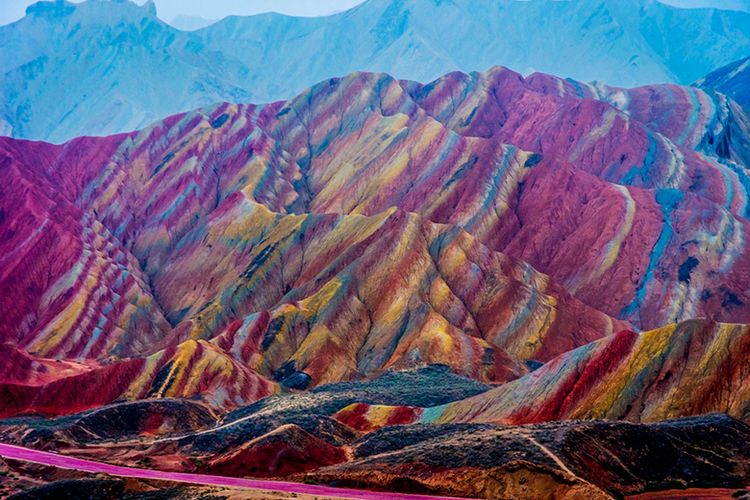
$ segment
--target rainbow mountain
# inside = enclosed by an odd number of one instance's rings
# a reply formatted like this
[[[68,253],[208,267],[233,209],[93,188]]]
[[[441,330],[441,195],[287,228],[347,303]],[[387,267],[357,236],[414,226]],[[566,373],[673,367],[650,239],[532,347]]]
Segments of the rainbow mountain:
[[[741,108],[721,95],[669,84],[631,90],[589,86],[540,74],[525,77],[499,67],[487,73],[452,73],[427,85],[367,72],[319,83],[294,99],[261,106],[224,104],[171,117],[139,132],[102,138],[80,138],[60,146],[0,138],[3,171],[10,181],[3,190],[3,286],[17,292],[3,296],[1,338],[34,356],[77,360],[151,358],[140,381],[157,379],[162,366],[175,367],[172,352],[156,363],[154,355],[184,344],[190,352],[224,352],[263,379],[298,377],[297,383],[328,383],[370,375],[388,367],[440,362],[482,380],[498,382],[523,374],[526,361],[545,362],[567,351],[622,330],[636,331],[701,316],[727,322],[749,322],[747,223],[749,180],[743,166],[748,156],[748,119]],[[343,363],[316,365],[335,352]]]
[[[162,469],[331,482],[378,487],[365,477],[376,467],[381,487],[463,496],[534,498],[526,483],[565,495],[631,495],[675,486],[735,487],[750,484],[749,450],[734,441],[747,434],[750,301],[749,198],[750,120],[743,107],[719,92],[668,84],[630,89],[589,84],[539,73],[527,77],[498,66],[485,73],[451,73],[425,84],[377,73],[358,72],[320,82],[291,99],[263,105],[222,103],[171,116],[138,131],[103,137],[80,137],[60,145],[1,137],[0,146],[0,290],[0,347],[1,436],[6,440],[124,464],[141,463]],[[662,469],[621,471],[602,478],[586,471],[637,461],[639,446],[659,455],[646,436],[674,449],[674,462]],[[614,457],[595,455],[595,463],[581,461],[567,435],[610,443],[622,438],[633,445]],[[499,438],[504,444],[481,467],[467,466]],[[726,450],[727,461],[705,470],[697,466],[718,450]],[[514,450],[528,442],[541,444],[521,457]],[[463,451],[437,455],[461,442],[474,443]],[[395,454],[392,442],[414,443]],[[717,437],[710,446],[702,441],[709,429]]]

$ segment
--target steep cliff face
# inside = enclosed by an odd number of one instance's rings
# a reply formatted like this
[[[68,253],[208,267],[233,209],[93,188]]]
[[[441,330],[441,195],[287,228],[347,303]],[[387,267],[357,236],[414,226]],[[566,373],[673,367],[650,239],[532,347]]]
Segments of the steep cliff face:
[[[696,81],[695,85],[706,90],[721,92],[737,102],[746,109],[750,108],[750,57],[746,57],[732,62],[713,71],[700,79]]]

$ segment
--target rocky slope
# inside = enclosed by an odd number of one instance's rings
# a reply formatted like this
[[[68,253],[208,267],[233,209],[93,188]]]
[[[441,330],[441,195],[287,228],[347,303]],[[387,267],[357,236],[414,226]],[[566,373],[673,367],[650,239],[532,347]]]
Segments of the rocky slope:
[[[749,427],[740,422],[720,416],[669,421],[651,425],[574,421],[523,427],[501,427],[468,425],[391,427],[365,437],[355,443],[354,459],[347,463],[324,468],[306,477],[346,484],[374,487],[385,484],[394,488],[451,495],[459,494],[475,498],[550,498],[606,498],[662,489],[667,485],[708,488],[713,487],[742,488],[750,478],[747,440]]]
[[[0,105],[0,127],[15,136],[59,142],[83,135],[116,133],[143,127],[162,117],[219,101],[264,102],[290,97],[317,81],[357,70],[382,71],[403,78],[426,81],[452,70],[472,71],[502,64],[522,72],[545,71],[586,81],[598,80],[621,85],[638,85],[657,82],[688,83],[723,65],[746,55],[750,46],[750,14],[728,10],[676,8],[653,0],[639,0],[637,6],[615,0],[582,1],[476,1],[370,0],[346,12],[322,18],[296,18],[273,14],[227,18],[198,31],[182,32],[157,19],[151,3],[141,7],[125,1],[72,3],[42,2],[30,6],[26,18],[0,29],[0,92],[6,97]],[[531,44],[528,33],[544,32]]]
[[[468,422],[485,422],[513,424],[572,419],[603,419],[653,422],[676,417],[721,412],[746,420],[750,417],[749,371],[740,360],[745,359],[750,341],[749,327],[742,325],[725,325],[696,320],[651,331],[640,335],[630,332],[622,332],[563,355],[522,378],[468,399],[430,408],[376,406],[364,404],[353,404],[337,413],[336,419],[364,432],[394,423],[431,422],[439,423]],[[400,422],[389,421],[389,415],[401,414]]]
[[[115,463],[135,464],[163,470],[218,472],[226,475],[284,478],[313,483],[411,493],[482,498],[606,498],[684,488],[696,495],[718,489],[732,494],[750,481],[750,427],[727,416],[713,415],[645,424],[596,421],[568,421],[522,426],[499,426],[487,424],[403,425],[390,427],[362,436],[348,427],[310,426],[287,408],[286,412],[276,412],[276,426],[265,432],[253,428],[253,421],[265,418],[263,408],[250,413],[254,418],[233,421],[243,429],[229,432],[231,422],[197,431],[177,432],[166,427],[157,439],[144,434],[138,439],[125,441],[80,433],[74,435],[69,431],[90,424],[91,417],[62,419],[71,423],[54,423],[46,436],[33,419],[1,423],[4,434],[11,424],[23,441],[50,443],[51,436],[65,436],[66,441],[57,441],[60,452]],[[94,414],[105,423],[110,410],[105,408]],[[439,387],[420,386],[424,394],[439,393]],[[116,407],[115,417],[133,404]],[[382,391],[386,386],[375,382],[373,389]],[[235,437],[230,442],[220,437],[229,433]]]
[[[746,57],[722,67],[710,73],[696,82],[695,84],[701,88],[714,91],[721,92],[734,100],[747,109],[750,109],[750,58]]]
[[[112,312],[118,311],[100,290],[107,287],[93,276],[84,281],[76,276],[87,268],[37,256],[43,245],[32,245],[5,280],[10,287],[18,275],[31,282],[23,266],[32,264],[60,296],[55,315],[44,307],[49,290],[28,287],[23,328],[14,317],[15,307],[6,308],[8,321],[4,339],[39,356],[87,360],[113,356],[130,358],[103,364],[102,370],[118,372],[115,397],[216,395],[218,405],[249,403],[252,396],[269,394],[271,377],[292,388],[371,375],[388,367],[405,367],[437,361],[479,379],[501,382],[525,373],[524,359],[547,359],[628,325],[577,302],[567,291],[527,265],[490,250],[459,228],[431,223],[418,216],[394,209],[375,216],[297,215],[275,213],[235,192],[177,244],[168,244],[165,260],[148,279],[172,323],[158,342],[143,338],[143,351],[121,353],[123,331],[112,322]],[[144,255],[158,259],[163,243],[154,237],[158,231],[136,229],[144,238]],[[7,375],[7,382],[26,381],[41,391],[52,379],[34,383],[33,369],[19,367]],[[133,347],[150,331],[135,327],[124,332],[134,337],[126,345]],[[117,267],[120,273],[140,272],[141,264],[136,261]],[[28,239],[27,232],[15,231],[9,245]],[[474,284],[461,281],[472,267],[478,270]],[[395,274],[407,268],[409,273],[398,286]],[[152,220],[158,224],[177,224],[158,215]],[[517,321],[518,310],[526,311],[526,321]],[[394,293],[385,296],[379,291],[390,285]],[[90,337],[89,323],[101,325]],[[19,301],[8,295],[8,302],[18,308]],[[340,361],[336,365],[322,361],[333,357]],[[184,212],[177,215],[192,222]]]
[[[23,414],[58,415],[90,409],[116,401],[160,397],[201,398],[218,409],[227,409],[252,402],[276,392],[278,385],[249,368],[210,343],[203,341],[187,341],[157,352],[147,357],[119,359],[89,360],[81,362],[33,357],[18,349],[4,350],[11,365],[28,367],[24,371],[16,370],[0,379],[0,398],[4,403],[0,411],[1,417]]]

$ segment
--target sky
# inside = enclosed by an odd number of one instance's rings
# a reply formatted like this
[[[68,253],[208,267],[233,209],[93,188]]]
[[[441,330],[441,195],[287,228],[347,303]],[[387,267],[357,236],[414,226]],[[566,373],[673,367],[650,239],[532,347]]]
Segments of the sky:
[[[271,11],[300,16],[320,16],[351,8],[364,0],[155,0],[159,17],[168,22],[172,21],[177,15],[202,17],[208,19],[218,19],[231,15],[249,15]],[[0,25],[10,23],[23,17],[27,6],[38,0],[0,0]],[[146,0],[137,0],[136,3],[142,4]],[[83,0],[71,0],[77,3]]]
[[[320,16],[347,9],[360,3],[364,0],[155,0],[159,17],[169,23],[178,15],[200,17],[213,20],[222,18],[229,15],[248,15],[271,11],[279,12],[292,15],[309,16]],[[663,2],[678,6],[701,7],[720,7],[742,9],[750,8],[750,0],[662,0]],[[12,22],[23,17],[26,7],[37,0],[0,0],[0,25]],[[146,0],[135,0],[141,4]],[[83,0],[72,0],[78,2]]]

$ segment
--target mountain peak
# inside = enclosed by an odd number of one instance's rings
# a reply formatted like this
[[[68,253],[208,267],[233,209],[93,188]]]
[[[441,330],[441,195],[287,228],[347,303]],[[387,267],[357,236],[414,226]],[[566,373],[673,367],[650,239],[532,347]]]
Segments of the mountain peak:
[[[154,0],[148,0],[142,7],[146,9],[150,16],[154,16],[154,18],[157,14],[156,6],[154,2]]]
[[[60,0],[56,0],[52,1],[40,1],[28,6],[26,10],[26,15],[49,18],[60,18],[69,15],[76,10],[76,6],[74,4]]]
[[[74,3],[63,0],[43,0],[30,5],[26,8],[26,16],[49,19],[60,19],[76,13],[84,13],[97,12],[96,17],[103,17],[108,18],[112,16],[143,17],[156,18],[157,13],[155,4],[153,0],[149,0],[141,6],[129,0],[89,0],[79,3]]]

